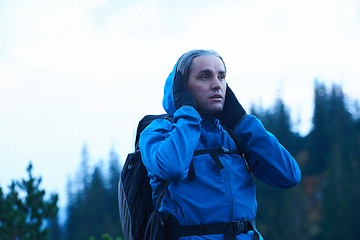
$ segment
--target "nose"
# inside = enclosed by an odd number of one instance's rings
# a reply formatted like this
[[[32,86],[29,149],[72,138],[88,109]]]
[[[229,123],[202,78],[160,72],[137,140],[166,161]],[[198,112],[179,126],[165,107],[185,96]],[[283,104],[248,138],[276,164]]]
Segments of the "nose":
[[[212,89],[216,89],[217,90],[221,88],[221,83],[219,79],[217,78],[219,77],[214,76],[212,80],[212,86],[211,84]]]

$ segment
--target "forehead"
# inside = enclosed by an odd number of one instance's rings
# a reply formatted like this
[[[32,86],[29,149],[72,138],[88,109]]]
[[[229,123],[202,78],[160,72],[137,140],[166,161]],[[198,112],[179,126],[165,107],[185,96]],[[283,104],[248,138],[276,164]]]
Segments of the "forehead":
[[[194,58],[192,61],[190,68],[190,71],[195,71],[209,70],[217,72],[225,72],[225,67],[223,62],[219,57],[212,55],[202,55],[204,56],[199,56]]]

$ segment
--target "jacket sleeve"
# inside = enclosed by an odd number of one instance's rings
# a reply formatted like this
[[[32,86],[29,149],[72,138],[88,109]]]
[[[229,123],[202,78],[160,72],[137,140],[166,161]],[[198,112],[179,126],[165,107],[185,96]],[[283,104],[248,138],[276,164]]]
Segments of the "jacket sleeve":
[[[301,172],[297,162],[293,157],[278,141],[274,135],[267,131],[265,129],[261,122],[254,116],[250,115],[246,115],[245,117],[238,125],[235,129],[235,132],[238,136],[240,141],[243,146],[246,157],[247,156],[250,167],[254,175],[259,179],[275,187],[290,188],[297,184],[301,178]]]
[[[174,113],[173,123],[167,120],[154,120],[148,127],[144,129],[140,136],[139,146],[143,162],[149,173],[166,180],[181,180],[186,179],[195,148],[198,144],[201,133],[201,118],[197,111],[192,107],[188,106],[183,106]]]

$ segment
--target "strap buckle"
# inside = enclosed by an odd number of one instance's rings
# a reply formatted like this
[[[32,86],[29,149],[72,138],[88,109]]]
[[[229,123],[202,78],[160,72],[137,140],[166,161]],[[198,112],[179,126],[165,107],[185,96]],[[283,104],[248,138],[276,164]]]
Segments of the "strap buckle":
[[[230,153],[229,149],[228,149],[224,147],[220,147],[218,150],[218,153],[221,154],[229,154]]]
[[[240,235],[239,234],[244,232],[245,228],[244,230],[244,225],[242,221],[235,221],[231,222],[232,229],[234,234],[236,235]]]
[[[247,221],[233,221],[232,223],[231,221],[231,226],[234,234],[237,235],[241,234],[242,233],[246,233],[250,230],[252,230],[251,224]]]

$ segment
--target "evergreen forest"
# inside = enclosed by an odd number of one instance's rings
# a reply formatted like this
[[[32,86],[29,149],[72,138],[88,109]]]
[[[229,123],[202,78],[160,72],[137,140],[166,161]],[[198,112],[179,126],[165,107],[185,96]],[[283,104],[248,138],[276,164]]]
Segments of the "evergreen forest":
[[[358,239],[360,235],[359,221],[360,208],[360,108],[356,99],[350,99],[344,94],[341,86],[335,84],[330,87],[316,81],[314,87],[314,106],[312,128],[306,136],[301,136],[295,129],[290,117],[290,110],[282,99],[278,98],[271,107],[264,109],[260,106],[254,106],[248,111],[258,117],[269,131],[273,133],[278,139],[292,154],[298,162],[302,171],[302,181],[294,188],[285,190],[275,188],[256,180],[258,207],[257,226],[265,240],[313,240]],[[12,183],[10,193],[5,195],[0,187],[0,239],[30,239],[75,240],[82,239],[122,239],[117,199],[117,185],[121,170],[120,162],[124,162],[114,150],[110,152],[105,170],[101,161],[94,167],[89,166],[89,153],[86,145],[82,150],[82,156],[79,169],[74,179],[68,179],[68,204],[66,210],[66,219],[64,223],[59,222],[57,203],[57,196],[52,196],[49,200],[45,199],[45,191],[40,189],[41,178],[37,178],[31,175],[31,164],[28,168],[29,179]],[[19,194],[22,188],[26,193]]]

